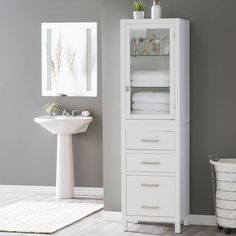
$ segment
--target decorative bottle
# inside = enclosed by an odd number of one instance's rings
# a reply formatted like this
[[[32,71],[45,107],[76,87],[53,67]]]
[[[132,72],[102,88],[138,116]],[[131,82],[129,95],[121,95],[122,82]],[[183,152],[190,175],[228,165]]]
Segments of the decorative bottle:
[[[161,11],[160,0],[153,0],[153,5],[151,9],[151,17],[152,19],[156,19],[161,18]]]
[[[153,49],[154,55],[159,55],[160,53],[161,45],[161,41],[159,37],[160,36],[154,35],[153,40]]]

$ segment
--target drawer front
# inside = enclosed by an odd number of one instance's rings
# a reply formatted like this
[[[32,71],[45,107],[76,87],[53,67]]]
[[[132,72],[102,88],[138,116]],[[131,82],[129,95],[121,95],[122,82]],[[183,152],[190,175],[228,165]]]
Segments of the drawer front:
[[[127,215],[151,216],[174,217],[175,215],[175,177],[165,177],[143,176],[127,176]]]
[[[127,131],[126,136],[126,145],[128,149],[145,149],[164,150],[174,150],[175,146],[175,136],[174,138],[175,133],[173,132],[158,132],[138,131]]]
[[[139,154],[127,153],[126,158],[127,156],[126,163],[126,170],[128,171],[153,172],[159,172],[174,173],[175,171],[175,158],[174,154],[146,154],[148,153]]]

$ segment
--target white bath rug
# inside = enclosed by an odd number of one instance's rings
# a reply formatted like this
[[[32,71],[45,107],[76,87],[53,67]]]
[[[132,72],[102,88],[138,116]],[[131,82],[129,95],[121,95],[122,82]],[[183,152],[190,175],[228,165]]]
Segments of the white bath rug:
[[[100,210],[103,208],[103,204],[83,203],[52,202],[48,202],[30,201],[31,202],[22,201],[0,208],[0,231],[9,232],[35,233],[50,234],[55,232],[73,223],[86,217],[87,216]]]

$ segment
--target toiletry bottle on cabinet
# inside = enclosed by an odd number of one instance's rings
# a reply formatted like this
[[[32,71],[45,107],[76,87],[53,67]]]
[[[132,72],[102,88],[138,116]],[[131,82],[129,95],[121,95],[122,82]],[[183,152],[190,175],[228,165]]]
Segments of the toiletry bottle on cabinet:
[[[153,0],[153,6],[151,8],[151,17],[152,19],[156,19],[161,18],[161,11],[160,0]]]

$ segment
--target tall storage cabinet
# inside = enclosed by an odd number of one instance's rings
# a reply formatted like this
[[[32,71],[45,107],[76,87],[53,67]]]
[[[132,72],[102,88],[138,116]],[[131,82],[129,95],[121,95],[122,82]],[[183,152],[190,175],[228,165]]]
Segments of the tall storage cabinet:
[[[121,145],[122,193],[122,217],[124,230],[128,230],[128,222],[160,222],[175,223],[175,233],[181,233],[181,223],[188,224],[189,206],[189,124],[190,120],[189,95],[189,21],[181,19],[160,19],[154,20],[145,19],[141,20],[121,20]]]

